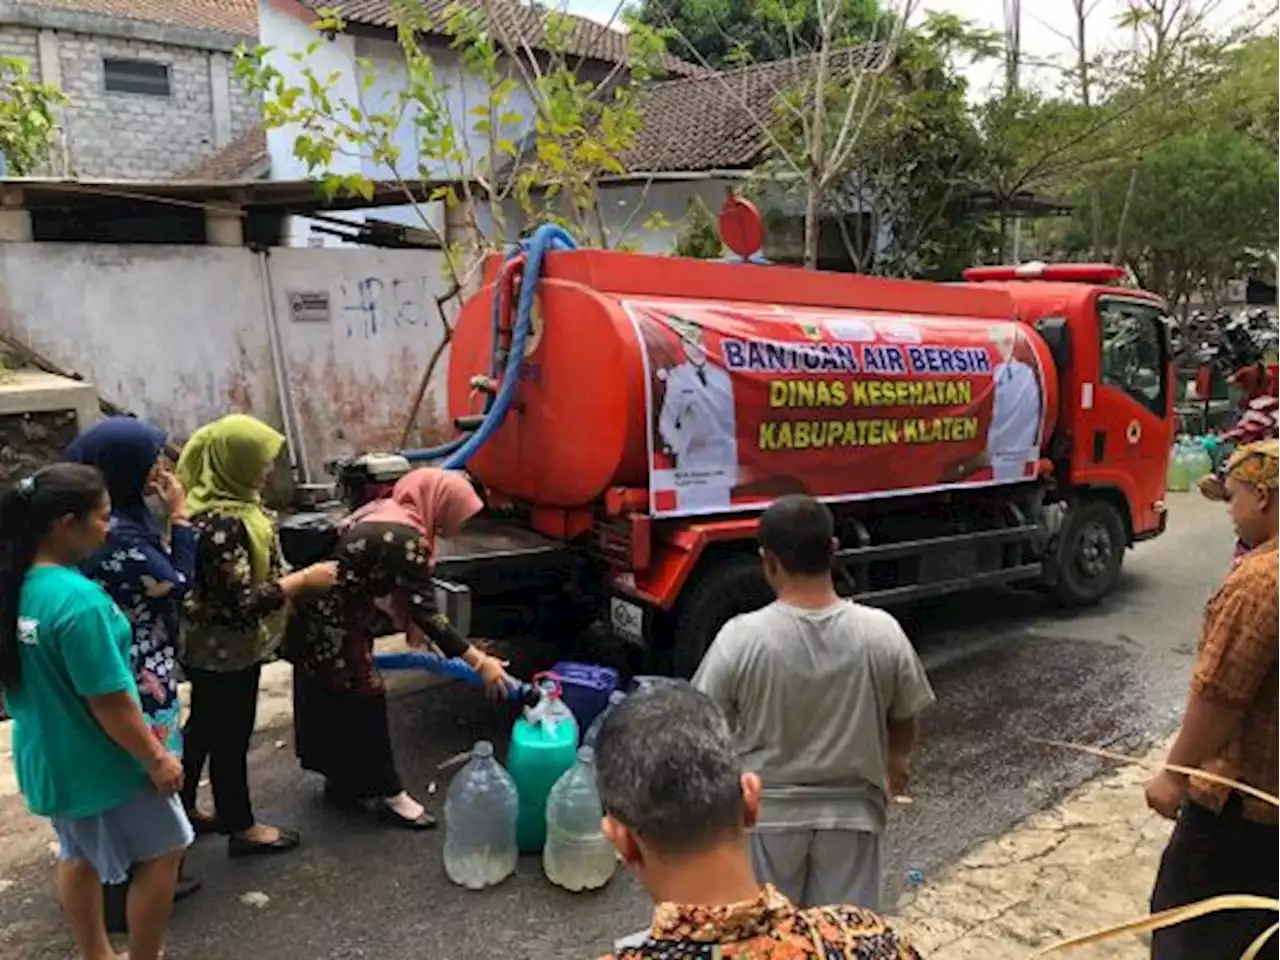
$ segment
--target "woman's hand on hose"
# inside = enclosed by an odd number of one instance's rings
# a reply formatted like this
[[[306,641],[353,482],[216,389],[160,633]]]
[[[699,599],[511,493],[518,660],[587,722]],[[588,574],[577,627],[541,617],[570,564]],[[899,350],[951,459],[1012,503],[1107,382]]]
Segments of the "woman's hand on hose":
[[[474,660],[472,664],[484,682],[486,693],[491,699],[502,699],[507,696],[513,684],[512,679],[506,671],[502,661],[495,657],[477,650],[475,655],[479,658]]]

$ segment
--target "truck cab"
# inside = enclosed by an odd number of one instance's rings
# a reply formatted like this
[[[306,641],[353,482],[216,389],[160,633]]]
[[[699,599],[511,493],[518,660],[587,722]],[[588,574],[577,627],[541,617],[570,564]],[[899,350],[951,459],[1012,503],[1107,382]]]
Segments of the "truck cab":
[[[1167,459],[1174,432],[1174,360],[1169,337],[1169,321],[1163,300],[1149,292],[1118,285],[1127,272],[1110,264],[1032,264],[1009,267],[977,267],[965,272],[966,282],[999,287],[1009,294],[1022,321],[1033,326],[1050,345],[1059,377],[1060,414],[1050,453],[1057,482],[1077,495],[1110,498],[1121,512],[1127,543],[1151,538],[1165,529],[1167,517],[1164,494]]]

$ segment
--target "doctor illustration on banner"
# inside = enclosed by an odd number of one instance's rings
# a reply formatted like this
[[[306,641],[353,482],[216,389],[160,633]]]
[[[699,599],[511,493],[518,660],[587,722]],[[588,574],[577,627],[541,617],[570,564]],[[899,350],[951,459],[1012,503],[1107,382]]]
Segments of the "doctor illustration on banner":
[[[733,386],[730,374],[708,357],[703,329],[697,323],[680,317],[664,317],[666,325],[680,338],[684,360],[672,367],[658,370],[656,375],[664,381],[665,389],[657,423],[659,447],[674,461],[669,488],[675,490],[680,510],[706,510],[727,507],[738,476],[738,457]]]
[[[1040,428],[1043,416],[1043,400],[1038,370],[1019,355],[1020,333],[1014,323],[1006,323],[989,328],[989,335],[999,358],[992,372],[993,402],[985,452],[956,467],[951,480],[968,479],[980,471],[990,468],[990,479],[995,482],[1012,482],[1033,478],[1040,455]]]

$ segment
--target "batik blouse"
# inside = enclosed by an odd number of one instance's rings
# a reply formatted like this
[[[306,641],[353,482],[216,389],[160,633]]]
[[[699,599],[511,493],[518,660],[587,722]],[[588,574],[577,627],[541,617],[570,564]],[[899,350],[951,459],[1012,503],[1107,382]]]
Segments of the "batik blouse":
[[[180,755],[182,747],[178,690],[178,657],[183,603],[194,583],[198,535],[190,525],[174,524],[168,550],[154,532],[145,529],[135,521],[117,514],[112,517],[110,533],[104,546],[80,566],[83,573],[103,587],[130,621],[132,628],[131,661],[143,713],[149,727],[170,752]]]

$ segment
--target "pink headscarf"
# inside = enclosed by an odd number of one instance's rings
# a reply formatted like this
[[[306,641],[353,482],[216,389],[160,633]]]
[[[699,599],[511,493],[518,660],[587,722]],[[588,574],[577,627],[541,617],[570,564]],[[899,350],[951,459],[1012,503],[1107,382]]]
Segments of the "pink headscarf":
[[[483,509],[484,503],[463,474],[434,468],[419,468],[406,474],[394,485],[390,497],[370,502],[352,513],[342,524],[344,528],[362,522],[381,522],[405,524],[417,528],[434,555],[436,539],[442,530],[455,531],[468,519]],[[411,643],[421,643],[423,639],[419,630],[409,619],[407,598],[394,594],[389,598],[384,598],[377,604],[391,616],[396,626],[408,633]]]
[[[344,527],[360,522],[386,522],[410,525],[419,531],[433,550],[437,536],[443,530],[456,530],[468,519],[483,509],[483,502],[463,474],[434,468],[420,468],[411,471],[398,480],[388,498],[373,501],[352,513],[344,522]]]

